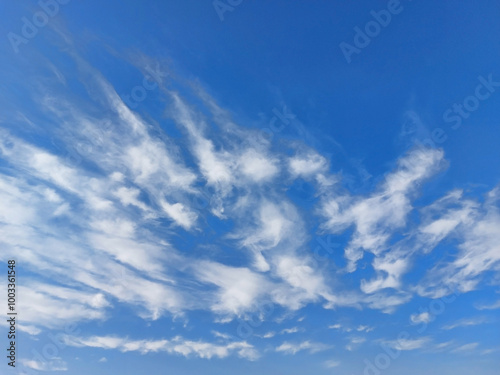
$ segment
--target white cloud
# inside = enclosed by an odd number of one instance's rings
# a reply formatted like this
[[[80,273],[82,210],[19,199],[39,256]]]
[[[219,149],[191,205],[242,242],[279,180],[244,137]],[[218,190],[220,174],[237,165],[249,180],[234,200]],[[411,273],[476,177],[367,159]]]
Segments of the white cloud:
[[[328,328],[331,329],[341,329],[342,326],[339,324],[335,324],[333,325],[329,325]]]
[[[263,182],[270,179],[275,176],[278,172],[277,161],[274,159],[270,159],[259,153],[254,149],[250,149],[240,156],[239,164],[243,174],[247,176],[254,181],[259,182]]]
[[[255,184],[260,184],[269,181],[279,174],[279,158],[270,155],[262,145],[252,144],[248,140],[250,132],[237,129],[228,122],[224,124],[227,132],[231,134],[232,138],[219,137],[218,144],[224,141],[224,145],[218,145],[206,135],[207,127],[202,117],[188,106],[178,94],[170,92],[174,105],[172,115],[177,123],[186,130],[191,146],[191,151],[195,157],[200,171],[209,186],[214,188],[214,200],[216,204],[212,207],[212,211],[216,216],[224,217],[225,209],[221,201],[224,197],[224,206],[234,187],[244,191],[249,189]]]
[[[291,328],[284,329],[279,333],[283,334],[287,334],[296,333],[300,331],[301,330],[297,327],[293,327]]]
[[[461,346],[451,351],[453,353],[465,353],[474,351],[478,346],[480,344],[476,343],[470,343]]]
[[[246,311],[256,308],[257,299],[261,296],[264,295],[271,285],[264,277],[246,268],[229,267],[218,263],[205,261],[194,265],[194,270],[197,280],[216,285],[220,288],[214,294],[215,299],[211,307],[213,311],[222,314],[230,314],[239,315]]]
[[[453,190],[441,198],[421,210],[421,213],[423,217],[416,236],[417,240],[416,248],[424,253],[428,253],[440,242],[462,226],[468,226],[472,224],[475,218],[478,204],[470,200],[463,199],[463,191],[459,190]]]
[[[345,332],[350,332],[354,330],[358,332],[367,332],[367,333],[372,331],[376,328],[375,327],[366,325],[358,325],[357,327],[353,328],[336,323],[337,324],[329,325],[328,328],[330,329],[341,330]]]
[[[81,103],[64,95],[51,97],[43,94],[40,103],[54,121],[54,135],[84,162],[71,163],[64,150],[50,151],[0,131],[0,151],[9,173],[0,175],[0,213],[2,260],[12,252],[30,270],[67,287],[63,288],[30,280],[19,286],[31,304],[24,310],[27,324],[18,328],[35,336],[55,321],[62,323],[106,318],[114,303],[126,303],[144,319],[157,319],[167,313],[177,318],[192,309],[215,312],[217,322],[228,322],[236,316],[246,317],[264,302],[276,303],[288,310],[297,310],[309,303],[323,302],[325,308],[351,307],[377,309],[389,314],[412,298],[401,277],[411,268],[414,253],[424,256],[446,239],[461,239],[458,255],[448,264],[440,264],[430,271],[420,288],[410,290],[434,297],[454,288],[464,292],[475,288],[486,271],[499,270],[498,189],[492,191],[484,205],[464,198],[462,191],[455,190],[420,211],[420,224],[407,228],[418,186],[444,166],[443,152],[435,150],[415,150],[404,156],[373,192],[357,197],[335,185],[339,176],[330,175],[327,158],[296,145],[297,153],[291,156],[278,152],[267,142],[255,142],[254,131],[236,125],[214,100],[199,89],[196,93],[206,107],[197,112],[178,94],[162,88],[175,103],[168,111],[187,139],[189,149],[165,135],[160,126],[128,109],[107,81],[79,57],[73,55],[92,97],[98,100]],[[336,234],[353,227],[353,233],[344,251],[349,272],[355,272],[366,251],[373,254],[374,278],[361,281],[360,291],[345,290],[341,272],[330,269],[330,262],[319,262],[309,254],[307,230],[315,223],[287,198],[286,189],[297,178],[313,181],[320,201],[319,213],[324,221],[321,229]],[[124,351],[162,351],[206,358],[236,355],[253,360],[259,355],[247,342],[224,342],[232,337],[214,330],[214,334],[222,345],[176,338],[169,340],[131,340],[106,336],[75,340],[75,346],[113,348]],[[209,212],[222,221],[221,227],[231,227],[231,233],[220,239],[229,249],[216,261],[210,252],[192,258],[191,251],[176,251],[169,240],[179,234],[179,227],[200,238]],[[297,343],[285,342],[275,350],[293,355],[302,350],[315,352],[327,346],[306,341]],[[401,350],[413,350],[423,346],[430,338],[391,342]],[[335,324],[328,328],[369,333],[374,327],[353,324],[352,329]],[[194,206],[193,199],[209,195],[207,213]],[[411,315],[412,323],[430,322],[429,313]],[[349,351],[366,339],[351,337]],[[299,331],[298,326],[276,331],[286,335]],[[215,118],[205,121],[205,109]],[[276,334],[273,330],[260,337],[269,338]],[[390,244],[400,234],[405,239]],[[219,128],[206,126],[212,120]]]
[[[129,188],[122,186],[112,193],[120,200],[120,201],[124,206],[133,205],[145,211],[149,211],[149,208],[143,202],[139,200],[140,190],[136,188]],[[113,180],[113,175],[109,177]]]
[[[34,336],[39,335],[42,331],[42,330],[32,325],[28,325],[18,324],[18,328],[20,331],[28,333],[30,335]]]
[[[476,308],[479,310],[491,310],[500,309],[500,300],[497,301],[491,304],[482,304],[477,306]]]
[[[47,361],[42,361],[22,359],[19,361],[26,367],[38,371],[48,372],[49,371],[67,371],[68,369],[67,364],[60,358],[53,358]]]
[[[164,281],[168,280],[163,265],[167,248],[171,259],[176,254],[162,241],[156,242],[154,236],[136,228],[142,222],[129,211],[114,206],[111,187],[122,179],[115,173],[108,176],[93,177],[78,168],[66,166],[60,158],[48,154],[44,151],[28,146],[22,141],[2,133],[11,150],[17,148],[25,152],[22,158],[11,159],[23,171],[41,177],[30,184],[24,181],[22,172],[16,178],[1,176],[0,181],[0,193],[4,210],[18,212],[2,219],[3,245],[9,253],[16,253],[19,260],[34,272],[48,274],[78,289],[85,285],[114,296],[119,300],[144,306],[152,311],[152,316],[166,310],[179,311],[181,298],[171,288],[141,278],[138,274],[116,263],[113,259],[149,273],[149,277],[157,277]],[[65,222],[52,223],[53,217],[61,213],[60,207],[64,207],[68,215]],[[41,318],[41,325],[45,324],[44,315],[33,313],[32,319]],[[89,313],[87,317],[102,318],[102,313]],[[39,160],[48,161],[49,165],[41,165]],[[48,168],[50,173],[43,172]],[[74,235],[75,227],[78,234]]]
[[[263,272],[270,270],[269,260],[265,256],[271,257],[274,255],[265,253],[272,251],[275,255],[285,251],[291,252],[301,246],[304,240],[305,235],[302,222],[295,208],[289,202],[276,203],[265,199],[258,203],[258,209],[254,212],[252,220],[248,223],[248,219],[244,220],[241,229],[238,229],[231,237],[239,240],[241,246],[250,250],[254,256],[254,267]],[[250,207],[245,207],[245,214],[247,209],[250,209]]]
[[[277,334],[274,332],[268,332],[262,336],[260,337],[265,338],[271,338],[275,336]]]
[[[288,160],[290,174],[295,178],[300,177],[307,178],[311,176],[314,176],[319,173],[326,173],[328,165],[327,160],[322,156],[314,152],[310,151],[301,155],[300,154],[293,157]]]
[[[413,314],[410,316],[410,320],[413,324],[428,323],[432,321],[433,319],[433,317],[427,312],[423,312],[419,314]]]
[[[309,341],[305,341],[300,343],[295,343],[285,342],[276,348],[276,352],[282,352],[286,354],[291,354],[293,355],[300,351],[307,350],[312,354],[317,352],[326,350],[332,347],[324,344]]]
[[[179,225],[185,229],[190,229],[195,223],[197,218],[197,214],[191,211],[185,206],[181,203],[177,203],[171,204],[164,200],[160,200],[161,206],[166,214]]]
[[[375,328],[376,327],[372,327],[365,325],[360,325],[355,329],[359,332],[370,332],[374,330]]]
[[[310,296],[314,297],[321,294],[326,293],[326,290],[322,290],[325,286],[323,278],[317,274],[315,269],[308,264],[308,258],[301,258],[290,256],[282,256],[277,259],[277,274],[290,284],[292,287],[305,290]]]
[[[232,337],[231,335],[223,333],[213,330],[212,329],[212,334],[216,337],[226,340],[231,339]]]
[[[378,309],[385,313],[393,313],[398,306],[406,303],[411,300],[412,296],[408,293],[390,294],[380,292],[378,293],[370,294],[364,298],[360,298],[360,301],[366,303],[370,308],[374,309]]]
[[[421,337],[423,338],[413,339],[402,339],[389,341],[385,341],[385,345],[386,344],[393,348],[397,350],[405,351],[409,351],[419,349],[423,347],[431,341],[430,337]]]
[[[224,358],[230,355],[235,354],[239,357],[254,361],[259,358],[259,354],[253,346],[244,341],[236,342],[231,342],[223,345],[210,343],[209,342],[188,340],[178,336],[170,340],[132,340],[125,338],[106,336],[96,336],[85,338],[69,336],[65,336],[64,340],[67,345],[77,347],[89,347],[107,349],[115,349],[124,352],[136,351],[145,354],[151,352],[165,352],[169,354],[181,355],[185,357],[194,356],[207,359],[214,358]]]
[[[327,368],[334,368],[339,366],[341,362],[337,360],[328,360],[324,362],[324,366]]]
[[[430,270],[416,289],[420,295],[435,298],[439,298],[454,291],[467,292],[475,289],[481,280],[481,275],[487,271],[499,269],[500,263],[500,230],[500,214],[498,204],[500,196],[500,188],[498,187],[489,192],[483,205],[478,209],[473,221],[462,229],[460,235],[463,241],[458,245],[459,251],[454,260],[439,264]]]
[[[434,350],[435,351],[441,351],[445,350],[454,344],[454,341],[452,340],[449,341],[441,343],[435,345]]]
[[[141,141],[129,146],[122,157],[134,182],[141,186],[150,185],[156,185],[160,182],[165,185],[177,188],[189,188],[195,179],[194,173],[175,162],[168,154],[164,145],[159,142],[152,139],[148,136],[144,135]]]
[[[18,301],[19,308],[23,315],[22,321],[31,324],[27,327],[32,334],[36,334],[40,332],[38,326],[54,328],[76,321],[98,319],[103,320],[106,316],[105,308],[110,305],[101,294],[93,294],[89,292],[83,292],[68,288],[58,287],[51,285],[31,282],[26,285],[19,285],[17,288],[19,294],[24,297]]]
[[[114,258],[139,270],[148,272],[155,274],[162,272],[164,268],[161,262],[165,260],[164,251],[167,246],[160,246],[147,239],[142,237],[137,231],[136,224],[132,221],[119,218],[112,220],[100,220],[90,221],[89,224],[93,231],[88,234],[88,242],[93,248],[109,254]]]
[[[474,326],[486,323],[489,321],[484,317],[476,317],[474,318],[462,319],[455,322],[454,323],[443,326],[442,329],[446,330],[450,330],[461,327],[465,327]]]
[[[416,149],[398,161],[398,170],[388,174],[378,190],[368,197],[356,198],[346,195],[336,196],[325,200],[321,209],[321,213],[326,220],[323,227],[333,233],[339,233],[351,226],[355,226],[355,231],[345,251],[345,256],[348,261],[347,270],[351,272],[355,271],[357,262],[363,257],[364,251],[369,251],[377,256],[383,251],[387,249],[387,243],[394,231],[406,226],[406,217],[411,210],[410,197],[419,183],[433,175],[443,166],[443,152],[435,150],[424,150]],[[398,279],[396,275],[393,280],[385,281],[381,279],[370,286],[365,286],[366,291],[370,293],[383,287],[393,287],[398,285]],[[382,271],[386,267],[384,262],[379,262],[373,267]],[[402,265],[398,265],[398,271]]]
[[[345,346],[346,350],[351,351],[352,351],[359,347],[362,343],[366,342],[366,338],[357,336],[353,337],[350,337],[349,339],[349,343]]]
[[[498,352],[500,351],[500,347],[495,347],[497,348],[484,349],[486,350],[481,351],[481,355],[486,355]]]

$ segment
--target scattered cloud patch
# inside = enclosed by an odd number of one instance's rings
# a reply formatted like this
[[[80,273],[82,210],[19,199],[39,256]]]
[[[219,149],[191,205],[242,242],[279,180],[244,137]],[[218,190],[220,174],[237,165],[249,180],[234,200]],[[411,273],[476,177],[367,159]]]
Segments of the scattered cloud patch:
[[[280,352],[293,355],[301,351],[307,350],[311,354],[329,349],[331,346],[319,343],[309,341],[305,341],[300,343],[295,343],[285,342],[283,343],[275,349],[278,352]]]
[[[225,358],[232,354],[248,360],[255,360],[259,358],[259,354],[253,346],[244,341],[236,342],[231,342],[223,345],[211,343],[203,341],[193,341],[177,336],[170,340],[132,340],[125,338],[110,336],[95,336],[87,338],[67,336],[63,339],[67,345],[75,347],[89,347],[107,349],[115,349],[124,352],[136,351],[145,354],[152,352],[165,352],[171,354],[180,355],[185,357],[194,356],[205,359],[216,358]]]
[[[385,341],[383,342],[394,349],[404,351],[409,351],[419,349],[431,342],[431,337],[424,337],[416,339],[405,339]]]
[[[432,321],[434,319],[433,318],[429,312],[423,312],[419,314],[413,314],[410,316],[410,320],[413,324],[428,323]]]
[[[461,327],[465,327],[474,326],[486,323],[489,321],[484,317],[475,317],[477,318],[472,318],[462,319],[451,324],[446,325],[441,328],[445,330],[450,330]]]

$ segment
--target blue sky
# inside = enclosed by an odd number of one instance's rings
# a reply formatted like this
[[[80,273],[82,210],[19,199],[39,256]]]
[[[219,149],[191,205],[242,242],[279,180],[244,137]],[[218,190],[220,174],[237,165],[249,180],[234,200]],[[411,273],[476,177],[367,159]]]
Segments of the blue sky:
[[[2,3],[0,71],[0,261],[6,271],[9,258],[17,261],[18,322],[16,369],[3,364],[1,373],[148,374],[355,374],[496,374],[500,363],[500,292],[500,151],[500,40],[499,3],[494,1],[438,3],[434,1],[329,2],[323,1],[106,1],[49,0]],[[0,328],[5,345],[8,325],[3,318]]]

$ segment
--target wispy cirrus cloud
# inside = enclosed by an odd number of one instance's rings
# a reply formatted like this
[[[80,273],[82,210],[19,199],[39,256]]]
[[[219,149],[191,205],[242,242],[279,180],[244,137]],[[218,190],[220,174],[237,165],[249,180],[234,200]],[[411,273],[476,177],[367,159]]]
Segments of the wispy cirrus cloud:
[[[324,366],[327,368],[334,368],[340,366],[341,362],[337,360],[328,360],[324,362]]]
[[[419,349],[431,342],[431,337],[420,337],[422,338],[410,339],[404,339],[384,341],[383,342],[387,345],[394,349],[404,351],[409,351]]]
[[[23,131],[7,126],[0,131],[1,172],[0,177],[0,243],[6,250],[0,257],[3,262],[13,253],[35,277],[22,280],[19,289],[30,303],[24,309],[24,331],[36,336],[60,323],[108,320],[116,306],[123,305],[143,319],[179,318],[189,322],[189,313],[202,311],[219,324],[248,319],[265,320],[258,310],[266,302],[284,311],[284,320],[311,303],[321,309],[374,309],[390,314],[417,295],[435,298],[454,288],[463,293],[475,289],[486,272],[499,269],[499,239],[498,188],[491,190],[483,203],[456,188],[422,207],[416,200],[426,181],[443,170],[447,163],[442,150],[416,148],[401,156],[375,187],[355,194],[321,152],[299,142],[282,140],[279,146],[258,137],[257,131],[232,120],[229,112],[199,86],[184,87],[179,80],[173,89],[158,81],[169,124],[183,136],[169,134],[170,128],[162,126],[165,119],[143,116],[126,106],[111,83],[69,46],[66,54],[77,66],[84,92],[81,97],[68,95],[64,72],[53,66],[46,67],[57,77],[57,85],[35,84],[39,91],[30,99],[43,113],[43,122],[17,116],[32,129]],[[259,351],[246,341],[235,341],[232,334],[212,330],[217,342],[195,341],[178,337],[167,340],[132,340],[110,336],[67,339],[71,346],[145,352],[159,352],[204,358],[224,358],[230,355],[257,360]],[[288,354],[321,352],[332,346],[298,337],[305,327],[267,327],[254,337],[269,338],[292,333],[298,341],[281,343],[274,351]],[[404,276],[411,272],[415,256],[428,257],[445,239],[457,245],[458,252],[435,265],[415,288]],[[349,239],[334,257],[344,257],[346,262],[318,260],[308,247],[317,224],[319,232]],[[296,203],[290,191],[296,181],[310,186],[311,213]],[[397,350],[418,350],[433,340],[427,337],[385,342]],[[359,335],[375,328],[357,323],[350,326],[335,324],[328,328]],[[354,350],[367,339],[352,335],[342,350]],[[411,314],[412,323],[428,323],[432,317],[427,313]],[[72,150],[70,155],[53,145],[59,142]],[[201,197],[207,198],[204,208],[194,203]],[[207,236],[210,247],[198,246]],[[139,69],[150,69],[151,61]],[[367,254],[370,261],[360,265]],[[41,365],[30,361],[32,369]],[[335,360],[326,367],[338,366]]]
[[[444,330],[450,330],[461,327],[469,327],[487,323],[490,321],[485,317],[474,317],[476,318],[471,318],[461,319],[453,323],[445,325],[441,328]]]
[[[67,371],[68,369],[67,363],[57,356],[48,361],[42,361],[22,359],[20,362],[26,367],[38,371],[48,372],[51,371]]]
[[[133,340],[112,336],[95,336],[87,338],[69,336],[65,336],[64,341],[67,345],[75,347],[89,347],[107,349],[116,349],[125,352],[136,351],[142,354],[146,354],[152,352],[165,352],[186,357],[193,356],[201,358],[224,358],[232,354],[248,360],[258,360],[259,354],[253,346],[244,341],[238,342],[231,342],[224,345],[211,343],[202,341],[193,341],[177,336],[170,340]]]
[[[428,312],[423,312],[419,314],[413,314],[410,316],[410,320],[413,324],[428,323],[432,321],[433,320],[433,316]]]
[[[471,343],[463,345],[451,351],[453,353],[468,353],[473,351],[477,348],[479,344],[476,341],[475,343]]]
[[[475,307],[479,310],[491,310],[500,309],[500,300],[490,304],[479,304]]]
[[[321,351],[328,350],[331,346],[320,343],[313,342],[309,341],[302,341],[304,342],[296,343],[284,342],[274,350],[278,352],[282,352],[286,354],[290,354],[293,355],[301,351],[306,350],[311,353],[315,353]]]
[[[497,229],[500,225],[500,215],[498,205],[500,189],[497,187],[487,193],[484,203],[478,208],[474,219],[460,234],[459,252],[454,260],[439,264],[428,271],[421,284],[416,288],[419,294],[436,298],[448,294],[450,290],[455,289],[465,293],[475,289],[481,280],[481,274],[491,270],[498,270],[500,266],[500,254],[498,246],[499,234]]]
[[[406,217],[412,209],[410,198],[415,192],[415,186],[435,174],[444,167],[444,156],[441,151],[416,149],[398,161],[398,168],[393,172],[387,175],[384,182],[380,184],[378,190],[367,197],[353,197],[347,194],[343,194],[325,199],[321,208],[321,213],[325,219],[323,226],[326,230],[336,233],[341,232],[352,226],[356,229],[345,251],[345,256],[348,261],[346,270],[354,273],[358,261],[362,258],[365,251],[369,251],[376,256],[373,265],[379,274],[378,278],[362,283],[362,290],[368,293],[372,293],[380,289],[390,287],[394,288],[399,286],[399,277],[408,267],[406,260],[399,257],[391,257],[391,252],[383,258],[379,256],[389,247],[388,242],[396,230],[406,227]],[[381,276],[384,272],[387,276]]]
[[[349,342],[345,347],[345,349],[349,351],[353,351],[359,347],[359,346],[365,342],[366,342],[366,338],[365,337],[357,336],[353,336],[353,337],[348,338]]]

